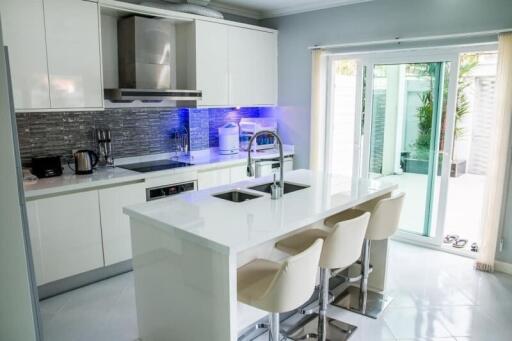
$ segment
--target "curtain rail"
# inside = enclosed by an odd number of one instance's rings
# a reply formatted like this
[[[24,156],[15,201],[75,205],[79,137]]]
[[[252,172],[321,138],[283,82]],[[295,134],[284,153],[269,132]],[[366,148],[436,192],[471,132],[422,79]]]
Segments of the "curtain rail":
[[[380,40],[374,41],[358,42],[350,43],[334,44],[320,45],[310,46],[307,48],[311,50],[320,49],[331,49],[351,47],[356,47],[378,45],[392,44],[394,43],[398,44],[408,42],[415,42],[430,41],[450,39],[463,38],[479,37],[483,36],[496,35],[507,32],[512,32],[512,28],[508,29],[494,30],[466,33],[450,34],[419,37],[403,38],[397,37],[393,39]]]

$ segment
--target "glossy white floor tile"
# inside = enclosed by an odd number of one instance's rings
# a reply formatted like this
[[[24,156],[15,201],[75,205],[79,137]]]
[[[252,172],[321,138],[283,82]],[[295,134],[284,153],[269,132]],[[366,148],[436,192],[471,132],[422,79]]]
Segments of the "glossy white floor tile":
[[[387,293],[395,298],[380,320],[373,320],[331,306],[328,314],[359,327],[351,339],[355,341],[378,341],[382,340],[419,341],[512,341],[512,276],[498,273],[490,274],[473,271],[473,260],[441,252],[392,241],[390,253],[389,282]],[[41,302],[41,311],[46,341],[77,340],[133,341],[138,337],[132,272],[128,273]]]
[[[45,339],[46,341],[101,340],[125,340],[134,341],[138,336],[136,321],[135,300],[132,273],[128,273],[76,290],[42,301],[40,305]]]

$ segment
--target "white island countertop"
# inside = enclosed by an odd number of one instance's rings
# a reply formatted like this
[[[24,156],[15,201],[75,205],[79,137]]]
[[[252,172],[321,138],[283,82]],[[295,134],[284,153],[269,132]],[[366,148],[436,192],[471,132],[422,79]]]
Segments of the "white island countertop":
[[[182,238],[195,242],[224,253],[237,253],[292,232],[305,226],[322,220],[329,216],[390,192],[395,189],[396,185],[369,179],[353,179],[341,176],[314,172],[307,170],[297,170],[285,173],[285,181],[296,184],[308,185],[308,188],[283,195],[281,199],[271,200],[269,194],[246,189],[247,187],[270,182],[270,178],[261,178],[201,191],[184,193],[178,196],[128,207],[123,210],[133,219],[179,235]],[[245,192],[261,195],[259,198],[239,203],[213,197],[212,194],[222,193],[234,189],[240,189]]]

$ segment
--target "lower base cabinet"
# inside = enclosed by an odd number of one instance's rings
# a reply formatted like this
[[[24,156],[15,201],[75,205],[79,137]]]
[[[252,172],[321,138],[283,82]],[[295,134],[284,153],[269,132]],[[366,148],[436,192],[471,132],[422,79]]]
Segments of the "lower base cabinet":
[[[129,218],[123,212],[123,207],[146,202],[146,182],[138,182],[80,192],[30,200],[26,201],[32,252],[37,284],[38,286],[68,277],[128,260],[132,258],[131,237]],[[249,179],[246,173],[246,164],[206,170],[197,172],[198,190],[225,185]],[[293,162],[285,162],[285,171],[293,168]],[[269,162],[269,172],[273,171]]]
[[[250,179],[255,177],[248,177],[247,174],[247,167],[244,163],[244,165],[231,167],[230,170],[230,183],[234,183]]]
[[[87,191],[85,192],[75,193],[40,199],[27,202],[28,219],[37,286],[104,266],[98,192],[96,191]]]
[[[123,207],[145,202],[145,183],[138,183],[129,185],[102,189],[99,190],[99,196],[101,220],[105,266],[115,264],[132,258],[131,241],[129,217],[123,213]]]
[[[200,190],[230,184],[230,168],[222,168],[220,169],[216,169],[198,172],[198,190]]]
[[[131,259],[131,241],[129,219],[121,210],[126,206],[145,202],[145,183],[140,183],[131,184],[56,196],[27,201],[27,211],[32,252],[37,284],[38,286],[85,272]]]

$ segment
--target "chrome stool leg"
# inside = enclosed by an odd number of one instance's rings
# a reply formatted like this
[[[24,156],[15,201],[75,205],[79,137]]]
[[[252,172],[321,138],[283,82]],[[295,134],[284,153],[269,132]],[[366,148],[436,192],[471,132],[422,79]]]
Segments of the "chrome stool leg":
[[[286,335],[289,339],[296,341],[305,340],[338,341],[344,341],[349,339],[357,328],[357,327],[335,319],[327,317],[327,310],[329,303],[329,284],[330,270],[322,268],[320,270],[320,287],[318,313],[307,315],[304,319],[304,324],[299,328],[295,329],[293,333]]]
[[[329,283],[329,275],[327,269],[321,268],[320,273],[320,283],[319,302],[318,325],[318,340],[326,340],[327,326],[326,327],[327,320],[327,311],[328,299],[329,287],[328,289]]]
[[[279,313],[272,313],[268,315],[268,322],[260,322],[255,324],[251,327],[244,331],[237,339],[237,341],[252,341],[256,339],[261,337],[263,334],[268,333],[268,337],[269,341],[281,341],[286,339],[283,335],[282,331],[279,330],[281,326],[280,321],[281,317]]]
[[[333,305],[372,318],[377,319],[392,301],[392,298],[376,292],[368,290],[368,282],[370,270],[370,256],[371,240],[367,240],[365,239],[362,252],[361,267],[362,267],[360,284],[359,288],[352,286],[334,300]]]
[[[269,341],[280,341],[280,326],[279,313],[272,313],[269,317]]]

